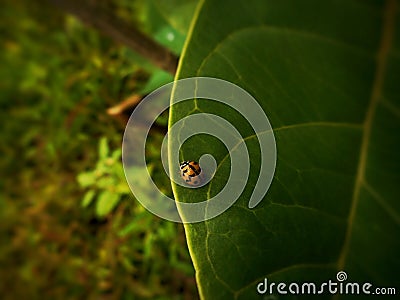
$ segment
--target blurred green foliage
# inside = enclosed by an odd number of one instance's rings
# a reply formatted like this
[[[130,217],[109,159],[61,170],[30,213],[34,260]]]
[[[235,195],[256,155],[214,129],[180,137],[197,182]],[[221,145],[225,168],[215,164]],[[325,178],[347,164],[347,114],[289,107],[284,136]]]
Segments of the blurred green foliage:
[[[99,159],[94,170],[80,173],[77,178],[80,185],[85,188],[89,187],[90,188],[83,197],[82,204],[83,207],[88,207],[98,193],[96,207],[96,215],[99,217],[107,216],[115,207],[123,196],[131,194],[129,188],[125,182],[125,177],[123,168],[120,162],[121,156],[121,149],[114,150],[111,154],[107,141],[107,138],[104,137],[100,139],[99,148]]]
[[[178,299],[192,299],[197,297],[193,269],[189,256],[182,226],[162,220],[150,214],[133,199],[125,180],[121,163],[121,139],[124,127],[121,122],[107,114],[106,109],[134,94],[144,95],[162,84],[172,80],[172,76],[156,68],[130,50],[88,28],[72,16],[63,14],[52,7],[42,7],[33,2],[5,0],[0,13],[1,52],[0,57],[0,122],[1,126],[0,163],[1,178],[0,185],[0,294],[2,299],[135,299],[139,298]],[[180,53],[194,6],[196,1],[170,1],[180,11],[186,12],[179,20],[179,14],[162,15],[169,1],[98,1],[101,5],[109,5],[115,14],[135,24],[176,53]],[[149,167],[155,174],[159,174],[159,144],[163,137],[155,132],[148,144]],[[169,182],[162,176],[156,182],[166,193],[170,192]]]

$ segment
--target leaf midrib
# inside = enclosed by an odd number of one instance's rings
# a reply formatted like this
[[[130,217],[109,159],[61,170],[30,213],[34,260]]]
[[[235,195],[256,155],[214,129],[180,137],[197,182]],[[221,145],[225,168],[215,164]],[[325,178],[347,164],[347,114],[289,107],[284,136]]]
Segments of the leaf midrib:
[[[351,206],[348,221],[348,226],[343,246],[338,261],[337,267],[339,271],[344,269],[351,241],[355,217],[360,196],[360,191],[365,182],[365,173],[368,154],[368,149],[370,138],[372,125],[376,110],[376,108],[382,96],[382,90],[387,63],[387,59],[392,43],[395,25],[396,5],[396,0],[386,0],[385,7],[383,13],[383,22],[381,39],[376,58],[377,62],[377,65],[372,88],[370,100],[363,125],[363,132],[360,150],[360,158],[358,164]]]

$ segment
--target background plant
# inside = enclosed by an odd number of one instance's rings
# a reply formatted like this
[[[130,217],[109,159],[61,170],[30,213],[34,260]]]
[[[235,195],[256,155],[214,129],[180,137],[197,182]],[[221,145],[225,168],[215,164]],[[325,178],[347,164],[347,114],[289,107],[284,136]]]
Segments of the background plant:
[[[172,75],[160,70],[128,48],[118,44],[81,23],[78,19],[51,6],[25,1],[3,1],[0,13],[1,44],[0,97],[1,146],[0,169],[2,174],[0,184],[0,293],[2,299],[81,299],[194,298],[197,294],[194,282],[194,272],[188,253],[182,227],[155,218],[134,201],[124,178],[120,159],[121,139],[124,127],[124,115],[113,116],[107,113],[109,108],[134,95],[141,97],[162,84],[172,80]],[[99,1],[98,5],[107,6],[110,12],[139,28],[179,55],[187,29],[185,20],[167,19],[161,16],[160,6],[169,4],[150,1]],[[149,144],[149,168],[157,168],[155,161],[158,139],[155,133]],[[169,182],[158,180],[158,184],[165,187],[166,192],[170,187]],[[186,8],[190,11],[190,3],[185,3]]]

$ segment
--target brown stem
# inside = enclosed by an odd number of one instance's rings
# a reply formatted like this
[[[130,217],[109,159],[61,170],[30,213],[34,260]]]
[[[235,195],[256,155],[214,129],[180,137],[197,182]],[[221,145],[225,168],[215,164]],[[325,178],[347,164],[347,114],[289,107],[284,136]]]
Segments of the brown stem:
[[[47,1],[76,16],[82,20],[82,21],[115,40],[129,47],[144,57],[148,59],[155,65],[172,74],[175,74],[178,61],[178,57],[168,50],[141,32],[135,27],[128,23],[116,17],[98,6],[89,3],[83,0],[47,0]]]

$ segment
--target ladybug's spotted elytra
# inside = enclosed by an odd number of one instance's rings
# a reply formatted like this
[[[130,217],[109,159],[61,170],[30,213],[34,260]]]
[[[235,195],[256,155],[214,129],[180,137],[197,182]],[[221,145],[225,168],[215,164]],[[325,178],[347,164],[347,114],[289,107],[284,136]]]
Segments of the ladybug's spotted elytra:
[[[182,179],[188,184],[193,186],[197,186],[198,185],[202,182],[202,178],[201,169],[198,163],[194,161],[183,161],[180,165],[180,171]]]

